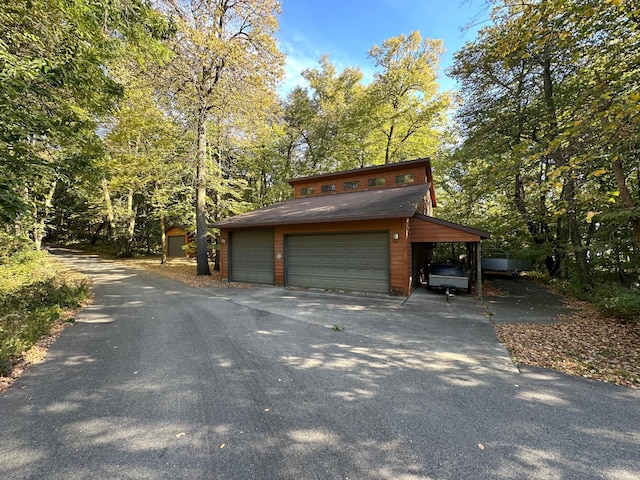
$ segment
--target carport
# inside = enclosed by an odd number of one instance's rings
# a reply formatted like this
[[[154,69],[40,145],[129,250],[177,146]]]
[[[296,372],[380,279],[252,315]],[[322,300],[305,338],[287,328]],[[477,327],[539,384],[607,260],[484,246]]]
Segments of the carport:
[[[438,243],[459,243],[466,245],[468,267],[471,271],[472,279],[475,283],[477,296],[482,299],[481,247],[481,240],[490,236],[487,232],[433,217],[415,213],[409,222],[409,240],[412,252],[412,272],[415,286],[419,284],[417,280],[421,269],[432,259],[433,251]]]

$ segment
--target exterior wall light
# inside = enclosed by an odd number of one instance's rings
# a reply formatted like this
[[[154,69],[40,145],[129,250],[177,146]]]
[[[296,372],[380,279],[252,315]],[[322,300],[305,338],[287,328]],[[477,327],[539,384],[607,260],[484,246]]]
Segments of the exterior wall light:
[[[394,232],[393,235],[393,239],[394,241],[398,241],[399,239],[399,234],[398,232]]]

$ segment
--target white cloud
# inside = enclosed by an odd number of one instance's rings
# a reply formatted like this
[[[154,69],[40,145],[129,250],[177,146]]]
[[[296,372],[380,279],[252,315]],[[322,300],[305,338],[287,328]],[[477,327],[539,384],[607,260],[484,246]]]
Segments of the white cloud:
[[[296,49],[290,42],[281,42],[280,47],[281,51],[286,54],[285,68],[285,78],[280,87],[280,96],[285,97],[297,86],[307,87],[307,85],[301,74],[305,69],[314,68],[318,65],[321,55],[316,55],[316,53],[310,54],[301,49]]]
[[[365,56],[358,60],[351,58],[343,52],[322,51],[312,46],[301,37],[297,36],[295,40],[295,45],[291,42],[280,42],[280,48],[282,52],[286,54],[285,68],[285,78],[280,88],[280,94],[284,99],[296,86],[309,87],[306,81],[300,74],[307,69],[314,69],[319,67],[321,58],[325,54],[329,55],[329,61],[334,64],[338,73],[342,72],[346,67],[359,68],[363,74],[363,83],[368,84],[373,80],[375,71],[376,70],[370,60]]]

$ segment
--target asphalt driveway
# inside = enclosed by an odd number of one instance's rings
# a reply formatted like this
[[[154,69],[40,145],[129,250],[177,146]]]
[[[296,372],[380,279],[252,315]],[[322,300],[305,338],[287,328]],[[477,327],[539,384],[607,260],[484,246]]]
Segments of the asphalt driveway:
[[[443,296],[414,295],[408,299],[373,296],[340,295],[266,287],[235,289],[192,288],[149,273],[130,270],[90,257],[65,257],[94,278],[96,301],[77,316],[77,324],[67,329],[51,349],[45,362],[36,366],[1,396],[0,479],[142,478],[171,479],[640,479],[640,391],[531,368],[520,371],[512,364],[483,311],[485,307],[469,296],[457,296],[448,304]]]

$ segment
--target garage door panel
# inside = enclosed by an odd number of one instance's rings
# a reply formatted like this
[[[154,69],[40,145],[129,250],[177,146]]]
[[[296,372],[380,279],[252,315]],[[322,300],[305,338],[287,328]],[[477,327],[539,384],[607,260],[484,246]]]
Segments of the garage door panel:
[[[295,286],[385,293],[389,293],[389,254],[388,233],[384,232],[346,234],[289,236],[286,240],[286,281],[288,285]]]
[[[185,244],[185,240],[183,235],[179,236],[168,236],[168,257],[185,257],[187,252],[182,248]]]
[[[230,239],[230,280],[233,281],[255,283],[274,284],[274,230],[242,230],[231,232]]]

